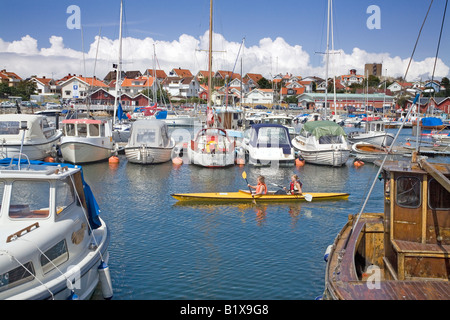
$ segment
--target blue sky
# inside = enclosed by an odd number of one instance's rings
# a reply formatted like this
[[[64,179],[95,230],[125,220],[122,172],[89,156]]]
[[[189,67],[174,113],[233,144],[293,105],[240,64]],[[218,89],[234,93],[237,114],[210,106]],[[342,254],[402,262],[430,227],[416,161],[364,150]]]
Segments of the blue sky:
[[[221,34],[227,42],[239,43],[245,37],[246,47],[259,46],[261,39],[268,38],[272,39],[281,38],[291,47],[301,46],[302,50],[309,55],[308,65],[312,68],[323,65],[323,56],[315,52],[325,51],[326,37],[326,20],[327,0],[308,1],[290,0],[277,1],[259,0],[214,0],[214,32]],[[334,0],[334,25],[335,47],[350,55],[355,47],[371,54],[387,54],[391,57],[409,58],[430,2],[423,0]],[[16,41],[27,35],[36,40],[38,49],[50,47],[49,37],[55,36],[62,37],[65,48],[81,51],[81,34],[79,30],[69,30],[66,25],[69,15],[65,12],[70,5],[78,5],[81,10],[81,20],[84,32],[84,44],[86,49],[94,43],[101,27],[101,36],[113,40],[118,39],[118,28],[120,0],[70,0],[14,1],[0,0],[3,14],[0,20],[0,39],[7,44]],[[142,40],[147,38],[168,43],[178,40],[183,33],[198,39],[208,30],[209,16],[209,0],[195,0],[149,1],[125,0],[125,25],[124,36]],[[433,5],[414,58],[419,61],[435,56],[445,0],[436,0]],[[439,56],[446,66],[450,66],[450,11],[447,15]],[[369,30],[366,23],[371,14],[366,12],[369,5],[378,5],[381,11],[381,30]],[[7,63],[0,60],[0,67]]]

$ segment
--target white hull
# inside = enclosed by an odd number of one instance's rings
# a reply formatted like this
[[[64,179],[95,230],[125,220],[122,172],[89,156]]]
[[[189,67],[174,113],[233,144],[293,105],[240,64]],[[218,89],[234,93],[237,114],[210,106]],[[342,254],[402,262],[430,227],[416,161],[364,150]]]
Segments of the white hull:
[[[283,148],[255,148],[251,146],[248,146],[248,150],[249,162],[250,165],[259,166],[265,166],[294,165],[295,159],[295,155],[293,149],[290,154],[283,154]]]
[[[97,162],[105,160],[112,156],[114,151],[114,145],[111,143],[110,138],[85,138],[63,137],[61,141],[61,146],[60,146],[63,158],[66,162],[75,163],[73,164],[86,163]]]
[[[40,144],[37,143],[33,144],[23,144],[22,154],[25,154],[29,160],[42,160],[49,156],[55,156],[56,146],[59,140],[61,135],[59,135],[56,139]],[[2,158],[18,158],[21,148],[20,144],[10,144],[7,143],[0,145],[0,154]]]
[[[350,155],[350,150],[346,144],[340,144],[332,145],[325,144],[321,145],[317,143],[318,144],[302,144],[297,141],[297,139],[293,139],[292,143],[295,149],[299,151],[301,157],[308,163],[320,165],[325,165],[329,166],[338,167],[345,165]]]
[[[201,126],[202,124],[201,120],[197,117],[185,117],[182,116],[178,117],[169,117],[162,120],[169,126],[178,126],[182,127],[189,126]]]
[[[235,152],[213,154],[209,153],[197,152],[188,147],[188,157],[191,164],[207,167],[213,168],[218,167],[225,167],[234,165],[235,161]]]
[[[381,133],[377,134],[368,134],[360,133],[362,134],[351,137],[349,136],[348,140],[352,143],[364,142],[373,144],[377,145],[390,146],[394,140],[394,136],[390,134],[385,133],[385,134]]]
[[[173,147],[169,148],[164,148],[142,147],[125,147],[125,153],[128,161],[132,163],[141,164],[155,164],[162,163],[170,161],[172,155]]]

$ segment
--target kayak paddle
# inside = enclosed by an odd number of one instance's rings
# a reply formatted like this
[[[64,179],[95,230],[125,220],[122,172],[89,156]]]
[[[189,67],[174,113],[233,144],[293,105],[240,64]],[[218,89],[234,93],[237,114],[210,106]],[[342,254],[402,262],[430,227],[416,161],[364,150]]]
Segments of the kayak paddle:
[[[247,183],[248,186],[249,184],[247,178],[247,177],[245,170],[242,174],[243,180],[244,178]],[[255,203],[256,205],[256,201],[255,199],[252,191],[250,187],[248,187],[251,195],[252,195],[254,205]]]
[[[309,202],[311,202],[313,198],[314,197],[310,194],[301,194],[303,195],[305,200]],[[285,188],[284,187],[276,184],[275,183],[271,183],[271,185],[278,187],[281,189]]]

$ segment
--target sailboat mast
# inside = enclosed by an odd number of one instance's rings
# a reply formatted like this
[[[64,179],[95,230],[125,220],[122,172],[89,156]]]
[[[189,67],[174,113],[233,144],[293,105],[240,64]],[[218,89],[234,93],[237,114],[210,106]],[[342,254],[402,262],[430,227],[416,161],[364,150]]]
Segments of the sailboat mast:
[[[211,91],[212,83],[212,52],[213,32],[212,34],[213,28],[213,0],[210,0],[210,16],[209,37],[209,52],[208,73],[208,104],[207,102],[208,111],[211,106],[211,95],[212,89]]]
[[[121,0],[120,15],[120,19],[119,40],[119,59],[116,71],[116,94],[114,106],[114,109],[113,124],[115,124],[117,111],[118,102],[121,98],[121,85],[120,80],[121,82],[122,64],[122,35],[123,13],[123,0]]]
[[[328,84],[329,64],[329,57],[330,37],[330,21],[331,1],[333,0],[328,0],[328,5],[327,26],[327,39],[326,60],[326,67],[325,88],[325,93],[324,110],[324,114],[326,120],[327,114],[327,110],[328,88]]]

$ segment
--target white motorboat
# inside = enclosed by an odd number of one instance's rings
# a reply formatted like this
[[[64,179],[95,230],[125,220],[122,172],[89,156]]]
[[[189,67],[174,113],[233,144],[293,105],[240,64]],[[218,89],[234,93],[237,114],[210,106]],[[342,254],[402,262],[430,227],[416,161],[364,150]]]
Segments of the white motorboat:
[[[82,119],[71,119],[69,120],[63,120],[62,124],[63,124],[64,135],[61,139],[61,152],[65,161],[73,164],[99,162],[110,158],[116,151],[116,147],[112,137],[111,122],[104,120]]]
[[[167,115],[164,119],[162,119],[168,126],[175,127],[193,127],[198,126],[199,128],[202,124],[200,117],[194,115],[184,114],[179,114],[174,111],[169,111],[168,110]]]
[[[349,133],[348,138],[349,142],[354,143],[361,142],[365,142],[381,146],[390,146],[394,139],[394,135],[385,131],[385,121],[369,121],[365,123],[365,132],[353,132]]]
[[[99,215],[98,205],[90,189],[83,177],[82,168],[71,165],[9,159],[0,160],[0,186],[3,199],[0,214],[0,232],[3,236],[0,243],[0,300],[36,300],[53,299],[64,300],[89,299],[100,282],[104,298],[112,298],[113,290],[107,264],[108,260],[109,230]]]
[[[198,132],[194,140],[191,141],[187,148],[188,158],[190,163],[199,166],[211,168],[217,168],[230,166],[234,165],[236,156],[235,147],[235,143],[229,137],[226,130],[215,128],[204,128]]]
[[[297,137],[292,140],[292,144],[297,151],[299,152],[301,157],[308,163],[333,166],[337,167],[345,165],[350,155],[350,148],[346,140],[346,135],[341,126],[331,121],[309,121],[304,124],[300,133]]]
[[[248,141],[245,141],[245,147],[248,154],[249,164],[256,166],[265,166],[294,165],[295,157],[295,153],[289,135],[289,130],[284,126],[276,124],[254,124],[249,130]]]
[[[173,150],[175,146],[175,141],[169,137],[167,124],[163,121],[159,120],[138,120],[133,125],[130,138],[127,145],[125,147],[125,152],[128,162],[140,164],[155,164],[167,162],[171,159]]]
[[[48,122],[47,117],[41,115],[21,114],[2,114],[0,117],[0,150],[1,158],[9,158],[16,157],[21,153],[26,156],[29,160],[42,160],[49,156],[55,156],[58,143],[63,134]]]

